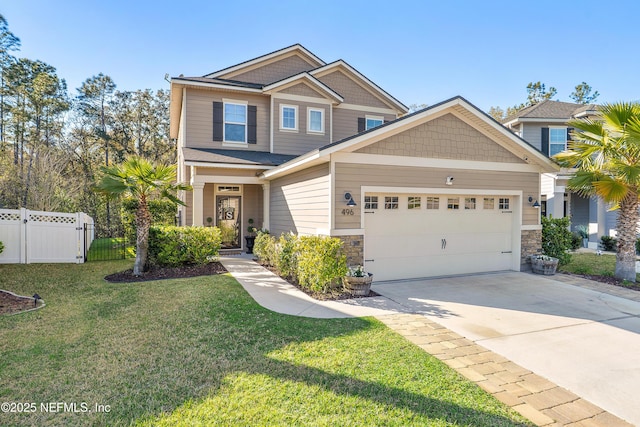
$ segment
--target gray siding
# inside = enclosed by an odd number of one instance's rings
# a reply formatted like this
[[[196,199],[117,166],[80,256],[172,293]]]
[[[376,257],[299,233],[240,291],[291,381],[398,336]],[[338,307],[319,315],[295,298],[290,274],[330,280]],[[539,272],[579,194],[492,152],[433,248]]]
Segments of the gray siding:
[[[270,146],[269,135],[269,123],[270,107],[269,98],[265,96],[244,94],[230,93],[202,90],[188,89],[186,99],[186,139],[185,146],[195,148],[223,148],[223,142],[213,142],[213,101],[222,102],[223,99],[246,100],[250,105],[257,105],[257,144],[249,144],[248,149],[256,151],[269,151]],[[224,148],[234,148],[228,146]]]
[[[375,112],[367,112],[365,106],[363,106],[361,111],[342,108],[333,108],[333,142],[338,141],[356,134],[358,133],[358,118],[363,118],[367,115],[374,116],[383,116],[385,121],[391,121],[396,119],[396,116],[392,114],[383,114]]]
[[[374,107],[385,108],[391,108],[370,92],[362,87],[340,70],[335,71],[317,78],[343,97],[345,103],[352,104]]]
[[[254,220],[253,226],[258,229],[263,228],[263,191],[261,185],[250,184],[252,185],[243,185],[243,207],[244,211],[243,216],[243,228],[242,226],[243,235],[247,234],[249,225],[248,221],[250,218]]]
[[[541,151],[541,128],[546,127],[542,124],[534,123],[523,123],[523,133],[522,138],[537,149],[537,150]]]
[[[330,123],[329,119],[331,106],[326,104],[316,104],[297,101],[276,99],[274,102],[274,118],[273,122],[274,130],[274,152],[281,154],[299,155],[303,154],[330,143]],[[283,105],[298,106],[298,131],[280,130],[280,113],[282,104]],[[324,134],[311,133],[307,132],[307,107],[319,108],[324,110]]]
[[[330,191],[330,173],[328,164],[322,164],[272,181],[270,189],[270,223],[271,233],[276,236],[291,231],[299,234],[313,235],[317,233],[318,229],[329,229]]]
[[[275,82],[296,74],[316,68],[298,56],[292,55],[261,66],[248,71],[236,73],[228,73],[221,78],[229,78],[245,82],[267,84]]]
[[[355,216],[346,216],[339,214],[344,207],[344,192],[350,192],[359,205],[362,199],[361,186],[411,187],[445,189],[452,188],[444,185],[444,176],[455,175],[455,189],[485,190],[523,190],[523,225],[537,225],[539,221],[539,209],[533,208],[529,205],[526,199],[529,194],[538,194],[539,182],[539,175],[535,173],[524,173],[489,171],[467,171],[457,170],[453,172],[449,169],[388,166],[358,164],[336,163],[335,168],[335,207],[336,229],[360,228],[361,223],[360,208],[354,209]]]
[[[367,146],[357,151],[360,153],[431,158],[470,160],[493,162],[516,163],[525,163],[524,161],[499,145],[466,123],[451,114],[447,114],[376,143]]]

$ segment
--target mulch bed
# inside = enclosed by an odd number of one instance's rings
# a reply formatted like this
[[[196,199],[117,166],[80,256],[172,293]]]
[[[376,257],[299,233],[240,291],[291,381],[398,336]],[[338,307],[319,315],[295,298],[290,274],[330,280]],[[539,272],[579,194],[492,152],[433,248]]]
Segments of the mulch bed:
[[[340,286],[330,290],[326,293],[312,291],[305,288],[301,287],[299,283],[291,279],[280,276],[289,283],[316,300],[327,301],[333,301],[381,296],[372,290],[371,289],[368,295],[360,296],[353,295],[345,290]],[[275,274],[278,275],[278,274],[275,268],[260,264],[256,258],[254,261]]]
[[[203,265],[199,265],[175,267],[153,268],[145,272],[140,276],[134,276],[132,269],[112,274],[105,277],[108,282],[117,283],[143,282],[148,281],[181,278],[198,277],[196,276],[213,275],[227,273],[227,271],[218,261]]]
[[[27,297],[23,297],[17,296],[7,292],[0,290],[0,315],[17,313],[23,311],[34,309],[35,307],[33,298]],[[39,299],[38,306],[42,306],[42,301]]]

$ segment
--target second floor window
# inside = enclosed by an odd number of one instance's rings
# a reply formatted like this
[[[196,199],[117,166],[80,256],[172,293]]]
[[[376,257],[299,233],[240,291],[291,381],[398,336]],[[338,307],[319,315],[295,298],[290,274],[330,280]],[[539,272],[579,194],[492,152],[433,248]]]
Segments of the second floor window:
[[[366,121],[365,130],[368,130],[381,125],[385,122],[383,117],[371,116],[366,116]]]
[[[297,130],[297,107],[284,105],[281,108],[281,129],[290,130]]]
[[[567,128],[549,128],[549,156],[552,156],[566,150],[567,140]]]
[[[324,133],[324,109],[308,108],[308,132],[317,133]]]
[[[231,103],[224,103],[224,141],[247,143],[247,138],[246,134],[247,126],[247,105]]]

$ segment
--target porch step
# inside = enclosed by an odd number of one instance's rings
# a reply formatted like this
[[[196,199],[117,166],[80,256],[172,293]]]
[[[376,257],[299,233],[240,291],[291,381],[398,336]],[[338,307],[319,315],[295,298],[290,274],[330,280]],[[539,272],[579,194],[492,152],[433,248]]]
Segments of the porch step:
[[[238,249],[220,249],[219,251],[219,255],[224,256],[242,255],[242,250]]]

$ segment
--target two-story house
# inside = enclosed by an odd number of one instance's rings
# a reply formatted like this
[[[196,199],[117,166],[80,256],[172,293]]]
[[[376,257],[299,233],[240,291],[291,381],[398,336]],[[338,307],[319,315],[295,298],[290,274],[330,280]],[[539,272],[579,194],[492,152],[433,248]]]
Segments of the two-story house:
[[[567,149],[567,144],[570,140],[572,128],[568,127],[568,121],[575,119],[596,117],[598,113],[597,105],[572,103],[549,100],[545,100],[537,104],[524,108],[503,121],[504,125],[546,155],[550,157]],[[609,211],[610,206],[596,197],[586,198],[566,189],[567,182],[572,174],[571,170],[562,169],[560,172],[543,174],[541,184],[541,212],[543,216],[563,217],[570,216],[572,221],[572,231],[581,225],[587,227],[589,234],[589,247],[597,249],[601,236],[615,234],[616,220],[616,212]]]
[[[200,77],[176,77],[171,80],[171,137],[177,139],[179,179],[191,183],[193,190],[182,195],[187,206],[180,210],[181,225],[220,226],[225,248],[243,249],[247,227],[266,228],[273,234],[292,232],[300,234],[337,236],[343,240],[350,264],[362,264],[380,280],[504,270],[520,270],[528,254],[540,252],[540,227],[538,210],[532,205],[540,196],[540,174],[555,172],[559,169],[544,155],[459,96],[409,115],[407,107],[343,60],[327,63],[300,45],[294,45]]]

